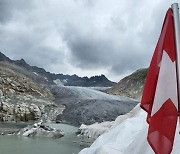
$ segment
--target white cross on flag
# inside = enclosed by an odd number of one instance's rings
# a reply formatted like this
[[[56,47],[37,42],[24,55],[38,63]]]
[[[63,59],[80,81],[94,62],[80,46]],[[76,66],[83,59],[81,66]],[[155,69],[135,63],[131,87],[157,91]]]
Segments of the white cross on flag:
[[[176,59],[176,55],[174,27],[174,23],[172,14],[172,10],[171,8],[167,11],[160,36],[154,52],[148,72],[145,84],[142,98],[141,102],[141,106],[148,114],[147,121],[149,125],[148,136],[147,138],[150,145],[156,154],[170,154],[172,150],[176,128],[178,115],[178,101],[177,88]]]

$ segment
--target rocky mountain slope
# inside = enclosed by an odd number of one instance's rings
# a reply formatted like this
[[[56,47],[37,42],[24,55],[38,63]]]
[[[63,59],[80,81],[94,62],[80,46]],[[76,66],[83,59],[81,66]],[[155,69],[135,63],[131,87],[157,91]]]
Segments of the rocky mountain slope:
[[[36,82],[44,84],[59,84],[67,86],[74,86],[93,87],[110,87],[116,84],[116,83],[109,80],[103,75],[90,77],[91,78],[85,77],[80,77],[74,74],[75,75],[70,75],[56,74],[45,71],[43,68],[40,68],[36,66],[31,66],[24,61],[23,59],[14,61],[5,56],[4,54],[0,52],[0,61],[2,61],[11,64],[8,66],[16,72],[19,72],[29,78],[30,78]]]
[[[148,69],[140,69],[136,71],[135,72],[119,81],[118,84],[111,88],[105,91],[108,92],[106,93],[117,95],[130,97],[131,98],[140,100],[141,98],[142,93]]]
[[[56,106],[54,102],[54,97],[52,93],[46,88],[34,82],[29,78],[28,78],[22,74],[21,74],[10,69],[10,63],[1,61],[0,64],[0,121],[24,121],[37,120],[43,118],[47,118],[47,114],[49,114],[50,113],[45,111],[50,108],[54,108],[54,106]]]

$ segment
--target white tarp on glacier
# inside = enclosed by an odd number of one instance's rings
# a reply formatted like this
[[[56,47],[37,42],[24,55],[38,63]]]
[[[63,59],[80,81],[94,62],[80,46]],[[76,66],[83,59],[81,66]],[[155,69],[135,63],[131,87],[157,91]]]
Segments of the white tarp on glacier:
[[[146,122],[146,116],[147,114],[138,106],[128,114],[122,116],[123,118],[120,116],[116,119],[112,127],[107,133],[105,133],[96,139],[94,143],[88,148],[83,149],[79,154],[150,154],[154,153],[151,149],[147,142],[147,135],[148,125]],[[174,146],[172,153],[173,154],[179,154],[180,152],[180,136],[178,132],[179,131],[179,127],[178,125],[177,129]],[[117,121],[119,120],[118,119],[124,119],[122,120]]]

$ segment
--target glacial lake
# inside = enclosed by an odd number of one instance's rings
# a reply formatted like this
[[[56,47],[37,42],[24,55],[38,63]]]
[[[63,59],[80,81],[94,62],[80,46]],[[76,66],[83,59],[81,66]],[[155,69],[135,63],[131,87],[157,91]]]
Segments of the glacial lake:
[[[65,136],[61,138],[57,139],[46,138],[28,137],[24,137],[9,135],[3,135],[5,136],[0,135],[0,154],[76,154],[83,148],[87,146],[87,143],[83,140],[79,138],[75,135],[75,131],[79,128],[65,124],[47,124],[55,128],[61,129],[65,132]]]

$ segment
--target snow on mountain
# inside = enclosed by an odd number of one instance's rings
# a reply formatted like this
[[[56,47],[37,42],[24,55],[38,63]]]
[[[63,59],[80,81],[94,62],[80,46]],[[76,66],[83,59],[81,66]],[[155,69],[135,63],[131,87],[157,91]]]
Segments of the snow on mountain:
[[[39,76],[39,74],[35,72],[32,73],[35,74],[37,76]]]
[[[52,81],[58,86],[64,86],[63,82],[60,81],[62,80],[57,79]]]
[[[114,127],[112,126],[108,132],[103,134],[95,140],[95,142],[88,148],[83,149],[79,154],[150,154],[154,153],[149,145],[147,141],[147,137],[148,125],[146,122],[146,118],[147,114],[137,105],[134,110],[131,111],[130,114],[123,115],[123,116],[122,120],[119,120],[119,124],[116,120],[116,124],[114,121]],[[180,146],[179,148],[180,142],[179,127],[177,127],[176,135],[175,140],[174,147],[172,153],[173,154],[179,154],[180,152]],[[121,116],[119,116],[119,119],[121,119]]]

